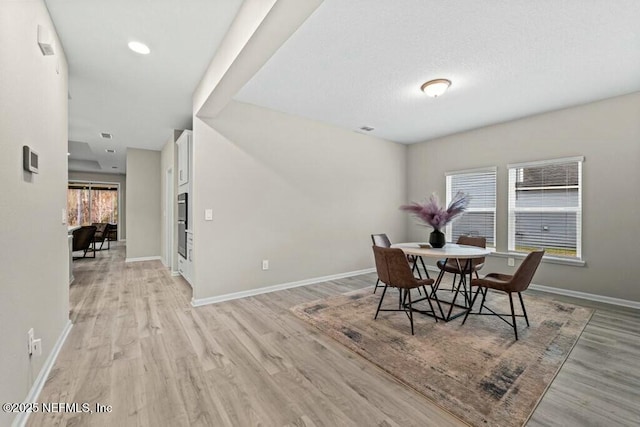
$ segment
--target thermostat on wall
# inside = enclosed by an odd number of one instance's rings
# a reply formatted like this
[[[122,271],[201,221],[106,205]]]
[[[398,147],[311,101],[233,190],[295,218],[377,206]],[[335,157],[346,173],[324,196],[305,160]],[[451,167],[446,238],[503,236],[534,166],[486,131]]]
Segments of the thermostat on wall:
[[[38,173],[38,164],[39,158],[38,154],[29,147],[25,145],[23,148],[23,169],[30,172],[34,173]]]

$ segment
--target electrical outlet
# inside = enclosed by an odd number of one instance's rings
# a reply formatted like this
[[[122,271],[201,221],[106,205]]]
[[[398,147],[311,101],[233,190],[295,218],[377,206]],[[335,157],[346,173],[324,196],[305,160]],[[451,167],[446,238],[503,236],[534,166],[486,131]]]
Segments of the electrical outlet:
[[[30,328],[28,331],[28,354],[31,355],[33,354],[33,348],[34,336],[34,332],[33,328]]]
[[[42,341],[39,337],[38,339],[34,339],[32,343],[32,350],[33,350],[32,354],[36,356],[41,356],[42,354]]]
[[[269,270],[269,260],[262,260],[262,270]]]
[[[513,258],[508,258],[507,261],[507,265],[511,267],[514,267],[515,265],[515,259]]]

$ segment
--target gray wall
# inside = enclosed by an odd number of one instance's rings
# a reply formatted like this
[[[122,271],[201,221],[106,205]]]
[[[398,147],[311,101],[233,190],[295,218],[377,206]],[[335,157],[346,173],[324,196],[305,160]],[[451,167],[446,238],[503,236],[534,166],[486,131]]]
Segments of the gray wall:
[[[0,68],[2,75],[0,83],[0,180],[3,186],[0,207],[0,402],[20,402],[24,400],[68,321],[69,309],[69,292],[67,226],[62,221],[62,214],[66,206],[67,170],[67,62],[44,4],[41,0],[31,1],[0,1]],[[43,25],[55,39],[55,56],[43,56],[36,42],[37,24]],[[32,175],[22,170],[22,145],[28,145],[39,153],[40,173]],[[29,358],[27,352],[27,330],[34,327],[36,338],[42,338],[43,355]],[[0,426],[10,425],[15,415],[0,411]]]
[[[533,281],[538,284],[636,301],[640,301],[640,288],[636,284],[635,266],[640,249],[640,227],[637,214],[640,170],[637,165],[640,160],[640,92],[585,105],[530,117],[409,146],[407,153],[409,200],[419,200],[434,191],[443,196],[445,192],[445,172],[489,166],[497,166],[497,250],[507,252],[507,231],[508,189],[507,164],[514,163],[584,155],[583,184],[583,257],[586,261],[586,267],[580,267],[543,263]],[[512,272],[513,268],[507,267],[505,258],[491,258],[484,271]],[[409,221],[408,232],[410,239],[425,241],[427,230]]]
[[[383,232],[396,241],[405,239],[406,216],[397,208],[406,198],[405,146],[247,104],[233,102],[210,124],[194,117],[194,178],[193,183],[194,221],[195,298],[199,299],[283,283],[373,267],[370,234]],[[204,208],[213,208],[213,221],[204,221]],[[261,271],[262,259],[270,259],[270,271]]]
[[[160,257],[161,253],[160,241],[161,231],[161,182],[159,178],[161,174],[161,157],[159,151],[127,148],[127,190],[126,199],[127,213],[126,222],[127,236],[126,255],[127,259],[154,257]]]
[[[177,239],[177,190],[178,186],[177,171],[177,147],[173,135],[165,144],[161,152],[161,169],[159,178],[161,182],[161,207],[162,211],[161,226],[161,251],[163,263],[173,271],[177,271],[178,267],[177,262],[177,252],[178,248]],[[166,246],[167,226],[167,215],[173,213],[173,221],[170,227],[173,238],[173,247],[171,251],[172,258],[169,266]],[[170,186],[172,194],[171,205],[172,212],[167,211],[167,203],[166,199],[167,189],[167,170],[172,169],[172,175],[173,181]]]
[[[68,171],[69,180],[118,183],[120,184],[120,213],[118,226],[120,235],[119,239],[126,239],[126,175],[122,174],[104,174],[88,172],[80,172]]]

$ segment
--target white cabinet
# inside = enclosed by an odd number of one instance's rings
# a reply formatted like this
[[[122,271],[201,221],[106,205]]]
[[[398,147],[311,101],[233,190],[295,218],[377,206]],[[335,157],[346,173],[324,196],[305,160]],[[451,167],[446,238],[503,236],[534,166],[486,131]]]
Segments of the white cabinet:
[[[178,146],[178,185],[181,186],[189,183],[190,179],[191,153],[191,143],[192,135],[191,131],[184,130],[176,142]]]
[[[187,251],[187,258],[178,257],[178,270],[181,275],[193,286],[192,271],[193,273],[193,237],[192,232],[187,232],[187,243],[186,247]]]
[[[192,195],[193,175],[192,161],[193,157],[193,136],[192,131],[184,129],[176,141],[178,147],[177,154],[177,164],[178,192],[179,196],[186,193],[187,197],[186,210],[186,229],[179,227],[179,233],[186,233],[186,259],[178,254],[178,272],[193,286],[193,238],[191,230],[193,226],[193,199]]]

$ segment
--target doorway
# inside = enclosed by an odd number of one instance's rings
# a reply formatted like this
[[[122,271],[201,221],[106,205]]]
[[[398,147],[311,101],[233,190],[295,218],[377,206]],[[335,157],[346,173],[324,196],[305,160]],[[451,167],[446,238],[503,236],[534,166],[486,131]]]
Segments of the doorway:
[[[67,200],[67,214],[68,218],[67,222],[69,226],[76,226],[89,225],[93,223],[108,223],[117,225],[121,216],[121,199],[120,184],[112,182],[74,181],[69,181],[68,185]],[[121,236],[121,227],[117,227],[117,239],[120,240]]]
[[[166,172],[165,181],[165,247],[164,249],[166,266],[170,269],[171,272],[175,271],[174,266],[174,255],[173,251],[174,245],[174,207],[175,203],[174,196],[174,190],[173,169],[169,168]]]

